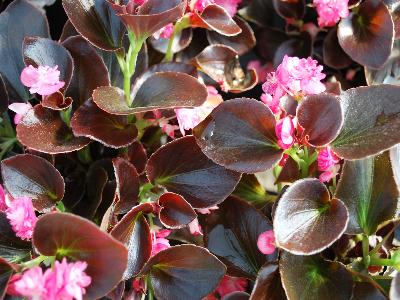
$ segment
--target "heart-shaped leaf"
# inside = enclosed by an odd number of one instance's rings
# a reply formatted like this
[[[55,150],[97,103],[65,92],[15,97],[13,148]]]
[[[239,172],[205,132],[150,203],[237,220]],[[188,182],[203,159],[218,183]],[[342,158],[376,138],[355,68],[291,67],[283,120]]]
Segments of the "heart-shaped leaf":
[[[339,69],[348,67],[352,64],[352,59],[344,52],[339,43],[337,33],[337,28],[335,27],[329,31],[327,35],[324,40],[323,47],[323,60],[326,65],[330,67]]]
[[[53,110],[64,110],[68,108],[72,105],[73,101],[73,99],[69,97],[64,97],[63,93],[59,91],[56,92],[50,95],[43,97],[41,104],[43,107],[52,109]]]
[[[77,104],[75,107],[78,107],[91,97],[93,92],[97,87],[110,85],[109,75],[106,67],[103,61],[96,51],[85,39],[80,36],[69,37],[62,45],[70,52],[74,61],[74,66],[75,66],[72,80],[66,94],[74,99]]]
[[[181,196],[177,194],[173,193],[165,193],[158,198],[158,203],[160,207],[159,218],[161,223],[168,228],[174,229],[178,229],[183,227],[187,225],[191,222],[197,217],[196,213],[189,203]]]
[[[252,49],[256,44],[256,39],[253,31],[249,24],[241,18],[237,17],[232,18],[241,29],[241,33],[237,35],[233,36],[226,36],[215,31],[207,31],[207,38],[210,44],[222,44],[230,47],[237,51],[238,55],[240,56],[246,53]]]
[[[275,133],[275,117],[267,106],[260,102],[253,99],[242,98],[225,101],[212,111],[212,112],[207,118],[194,128],[193,132],[197,142],[204,154],[217,163],[224,166],[229,169],[245,173],[254,173],[264,171],[270,169],[281,159],[282,151],[276,143],[277,139]]]
[[[115,14],[107,1],[101,0],[63,0],[62,4],[67,15],[70,21],[78,32],[86,39],[94,45],[104,50],[113,51],[120,49],[122,45],[122,38],[125,32],[125,27]]]
[[[149,159],[146,168],[147,176],[152,183],[163,185],[169,191],[179,194],[195,208],[201,208],[210,207],[222,202],[227,197],[231,194],[239,181],[241,174],[233,171],[228,170],[221,166],[216,164],[206,157],[197,145],[193,136],[186,136],[175,140],[158,149]],[[207,189],[203,189],[206,185]]]
[[[285,290],[284,292],[282,285],[279,272],[278,265],[277,263],[266,263],[260,270],[257,276],[257,278],[251,295],[250,300],[286,300]]]
[[[379,86],[361,87],[347,90],[340,95],[340,100],[344,116],[344,122],[340,133],[332,143],[333,150],[341,157],[348,159],[359,159],[376,154],[391,147],[400,142],[400,99],[398,96],[400,91],[400,87],[391,85],[377,85]]]
[[[279,263],[279,267],[283,286],[286,292],[288,299],[309,299],[330,300],[328,299],[346,300],[351,299],[353,283],[352,276],[345,266],[338,262],[333,262],[327,261],[319,256],[299,256],[284,252],[281,256]]]
[[[124,281],[138,274],[149,259],[152,251],[152,239],[149,226],[143,214],[144,213],[149,213],[153,212],[153,206],[149,203],[145,203],[135,207],[120,220],[110,233],[115,238],[126,245],[128,249],[128,264],[123,276]]]
[[[104,296],[116,286],[122,278],[123,273],[127,266],[127,249],[119,242],[106,233],[102,231],[93,223],[83,218],[67,213],[50,213],[40,217],[36,224],[33,235],[33,244],[42,255],[62,257],[67,257],[72,260],[87,262],[88,266],[86,272],[92,279],[90,286],[86,290],[85,298],[94,299]]]
[[[47,38],[33,37],[25,37],[23,45],[23,51],[24,61],[26,65],[33,65],[34,67],[41,66],[46,66],[53,67],[58,66],[58,70],[60,71],[60,80],[65,82],[63,89],[66,89],[70,83],[73,72],[74,66],[73,60],[69,52],[60,44],[52,40]]]
[[[126,102],[123,91],[117,88],[108,86],[97,88],[93,94],[93,100],[100,108],[109,113],[120,115],[125,115],[157,109],[163,109],[183,107],[190,107],[199,106],[204,103],[207,97],[207,92],[206,87],[195,78],[187,74],[172,72],[159,72],[151,75],[143,82],[138,83],[133,87],[135,92],[132,97],[133,101],[131,107]]]
[[[396,216],[396,212],[398,201],[400,194],[395,181],[388,152],[376,156],[354,161],[345,161],[341,177],[336,190],[335,196],[343,201],[348,207],[350,218],[346,233],[351,234],[365,233],[370,236],[376,232],[378,225],[385,221],[390,220]]]
[[[120,116],[107,113],[96,106],[90,98],[76,110],[71,120],[71,127],[75,136],[80,137],[87,137],[97,141],[111,148],[118,148],[125,147],[133,143],[137,136],[138,131],[136,127],[133,123],[129,123],[127,116]]]
[[[2,161],[1,164],[1,171],[4,184],[7,190],[13,198],[23,197],[26,196],[32,198],[34,207],[38,210],[43,211],[48,210],[54,206],[56,202],[61,200],[63,198],[65,186],[63,178],[56,168],[46,160],[40,157],[28,154],[17,155]]]
[[[10,98],[14,100],[21,99],[29,99],[29,95],[20,80],[20,74],[25,66],[23,61],[22,50],[23,39],[27,36],[36,36],[49,37],[50,35],[47,20],[44,14],[26,1],[22,0],[17,0],[10,3],[4,12],[0,13],[0,62],[0,72],[6,84]]]
[[[226,271],[226,267],[213,255],[204,248],[192,245],[182,245],[172,247],[158,253],[148,261],[141,273],[145,274],[149,273],[152,286],[154,288],[155,296],[160,300],[167,300],[174,299],[178,300],[191,299],[201,299],[214,290],[222,278]]]
[[[385,63],[389,56],[393,45],[394,31],[394,24],[390,12],[382,0],[366,0],[359,5],[356,12],[351,12],[347,18],[343,18],[339,24],[337,33],[339,43],[345,52],[355,61],[363,65],[374,68],[379,68]]]
[[[84,147],[90,143],[90,139],[83,137],[75,137],[70,129],[61,119],[58,112],[44,107],[40,105],[36,105],[33,109],[29,110],[17,127],[17,138],[23,145],[37,151],[52,154],[64,153],[78,150]]]
[[[117,186],[116,189],[116,194],[118,198],[118,201],[115,206],[115,213],[119,214],[124,213],[128,211],[137,204],[140,186],[139,177],[135,167],[129,162],[121,158],[113,158],[113,164]]]
[[[335,198],[331,199],[328,189],[318,179],[312,178],[297,181],[287,189],[279,201],[274,214],[274,231],[277,245],[287,251],[297,255],[310,255],[320,252],[328,247],[342,235],[346,229],[349,219],[349,214],[347,209],[343,202]]]
[[[5,295],[9,281],[12,275],[15,271],[11,265],[4,259],[0,257],[0,298],[3,299]]]
[[[228,266],[228,274],[232,276],[245,277],[254,280],[256,277],[259,269],[268,261],[272,261],[276,259],[276,253],[269,255],[265,255],[260,252],[257,246],[257,241],[260,234],[268,230],[272,230],[272,226],[267,218],[262,213],[247,202],[231,196],[220,205],[218,210],[213,211],[212,215],[207,215],[205,230],[205,242],[208,249],[222,260]]]
[[[273,5],[276,11],[282,18],[297,19],[302,19],[304,15],[305,11],[305,1],[303,0],[293,0],[289,1],[283,0],[273,0]]]
[[[296,115],[299,123],[304,129],[303,134],[307,142],[311,145],[317,147],[325,146],[335,139],[339,132],[343,123],[343,118],[341,106],[339,100],[339,98],[331,94],[322,93],[318,95],[311,95],[306,97],[298,106]]]

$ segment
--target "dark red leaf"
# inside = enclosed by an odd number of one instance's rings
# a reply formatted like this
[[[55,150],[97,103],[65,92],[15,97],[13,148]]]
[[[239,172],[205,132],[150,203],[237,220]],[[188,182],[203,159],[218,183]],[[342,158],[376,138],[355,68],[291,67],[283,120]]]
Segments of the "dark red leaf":
[[[177,34],[175,34],[171,50],[173,54],[181,51],[187,47],[188,47],[191,42],[192,42],[193,35],[193,31],[191,28],[187,28]],[[152,36],[149,40],[149,41],[152,47],[158,51],[165,54],[167,51],[169,40],[170,39],[162,38],[156,39]]]
[[[112,51],[121,49],[122,45],[122,39],[125,32],[125,27],[115,14],[107,1],[101,0],[63,0],[62,4],[67,15],[70,21],[81,35],[95,46],[105,50]]]
[[[343,124],[343,120],[342,109],[339,100],[339,98],[331,94],[324,93],[317,95],[311,95],[306,97],[297,108],[297,116],[299,124],[304,128],[303,134],[310,145],[317,147],[321,147],[326,145],[333,141],[337,136]]]
[[[277,29],[273,27],[266,27],[256,31],[256,42],[257,40],[256,49],[258,54],[267,61],[273,61],[277,50],[282,43],[286,41],[291,38],[285,32]],[[273,7],[271,10],[274,11]],[[272,7],[272,0],[271,5]],[[256,0],[259,1],[261,0]]]
[[[48,108],[54,110],[62,110],[66,109],[72,105],[73,101],[73,99],[69,97],[64,97],[63,93],[62,93],[58,91],[50,95],[43,97],[41,104],[43,107]]]
[[[68,18],[63,27],[61,35],[59,39],[60,44],[61,43],[64,42],[67,38],[80,35],[76,30],[74,26]]]
[[[90,143],[90,139],[83,137],[75,137],[72,132],[61,119],[58,112],[44,107],[40,105],[37,105],[27,113],[21,122],[17,125],[17,136],[19,141],[25,146],[41,152],[53,154],[70,152],[78,150],[84,147]]]
[[[353,294],[351,299],[354,300],[383,300],[387,299],[377,287],[377,284],[372,281],[373,282],[355,282],[353,289]],[[397,298],[389,298],[392,299],[399,299]]]
[[[273,5],[277,13],[283,18],[294,19],[298,19],[298,20],[303,18],[305,11],[305,1],[303,0],[273,0]]]
[[[320,252],[328,247],[342,235],[346,229],[349,219],[349,213],[343,202],[337,199],[330,199],[330,195],[328,189],[318,179],[312,178],[297,181],[287,189],[279,201],[276,208],[274,216],[274,231],[277,245],[285,250],[297,255],[310,255]]]
[[[0,299],[3,299],[5,295],[9,281],[11,277],[15,270],[13,268],[6,260],[0,257]]]
[[[71,56],[67,50],[60,44],[52,40],[47,38],[33,37],[25,37],[23,44],[23,49],[24,61],[26,65],[33,65],[34,67],[41,66],[47,66],[54,67],[57,65],[60,72],[60,81],[65,81],[64,90],[69,86],[74,68],[74,64]]]
[[[359,5],[356,12],[351,12],[349,16],[341,20],[339,24],[337,33],[339,43],[345,52],[355,61],[363,65],[374,68],[379,68],[385,63],[389,56],[393,45],[394,31],[394,26],[392,18],[386,5],[380,0],[367,0]]]
[[[300,176],[300,171],[298,163],[296,162],[289,156],[280,173],[279,174],[278,179],[277,177],[276,182],[287,182],[291,183],[296,181]]]
[[[169,191],[179,194],[195,208],[203,208],[213,206],[222,202],[225,198],[231,194],[240,179],[240,174],[226,169],[223,167],[214,163],[203,154],[197,145],[194,136],[186,136],[175,140],[158,149],[149,159],[146,168],[147,176],[152,183],[163,185]]]
[[[347,90],[340,95],[340,100],[344,116],[344,122],[340,133],[332,143],[333,150],[341,157],[348,159],[359,159],[376,154],[391,147],[400,142],[400,96],[399,98],[400,87],[391,85],[377,85],[379,86],[360,87]]]
[[[90,98],[76,110],[71,120],[71,127],[75,136],[80,137],[87,137],[97,141],[111,148],[118,148],[125,147],[133,143],[137,136],[138,132],[134,123],[129,123],[127,116],[120,116],[107,113],[96,106]]]
[[[138,173],[141,174],[144,172],[146,164],[147,164],[147,154],[146,150],[143,145],[140,142],[136,141],[128,147],[128,151],[125,156],[126,159],[134,165]]]
[[[122,90],[114,87],[101,87],[95,90],[93,94],[93,100],[100,108],[109,113],[120,115],[125,115],[157,109],[200,106],[207,99],[207,92],[206,87],[195,78],[187,74],[172,72],[158,72],[150,76],[143,82],[137,83],[134,87],[135,92],[133,98],[132,106],[130,108],[126,101]]]
[[[284,252],[281,256],[279,263],[279,267],[283,286],[286,292],[288,299],[312,299],[327,300],[331,299],[344,300],[351,299],[353,283],[352,276],[345,266],[338,262],[333,262],[327,261],[319,256],[299,256]]]
[[[144,274],[149,273],[151,282],[155,295],[159,300],[182,299],[201,299],[207,295],[215,289],[225,273],[226,267],[214,256],[204,248],[192,245],[182,245],[172,247],[158,253],[148,261],[141,273]]]
[[[248,300],[250,296],[248,293],[244,292],[240,292],[236,291],[237,292],[232,292],[227,295],[220,299],[222,300]]]
[[[251,295],[250,300],[286,300],[285,290],[284,292],[282,285],[279,272],[278,265],[277,263],[266,263],[260,270],[257,276],[257,278]]]
[[[140,183],[139,182],[139,176],[137,172],[135,167],[129,162],[121,158],[113,158],[113,164],[117,186],[116,190],[116,194],[118,197],[118,201],[115,207],[115,213],[119,214],[124,213],[128,211],[137,204],[139,192]]]
[[[297,35],[291,35],[293,36],[288,35],[289,39],[281,43],[274,53],[273,64],[276,68],[282,61],[285,55],[292,56],[296,56],[300,58],[306,58],[312,55],[313,47],[313,40],[311,36],[308,32],[304,31]]]
[[[128,266],[124,273],[123,277],[125,280],[137,275],[142,269],[145,264],[149,259],[152,251],[152,240],[149,226],[143,214],[144,213],[150,213],[154,210],[150,203],[145,203],[135,207],[119,221],[110,234],[117,239],[126,245],[128,249]]]
[[[260,252],[257,246],[257,241],[260,234],[268,230],[272,230],[272,226],[267,218],[258,210],[248,203],[235,197],[231,196],[220,205],[218,210],[213,211],[212,215],[207,215],[206,219],[205,234],[205,242],[207,247],[211,252],[219,257],[227,266],[229,275],[239,277],[245,277],[254,280],[256,277],[259,269],[268,261],[274,261],[277,257],[276,253],[269,255],[265,255]]]
[[[44,13],[39,10],[26,1],[22,0],[17,0],[11,2],[0,16],[0,72],[6,85],[10,99],[16,100],[29,99],[29,95],[20,80],[20,74],[25,66],[22,54],[22,47],[23,41],[26,36],[37,36],[48,37],[50,36],[48,23]]]
[[[36,224],[33,235],[33,244],[42,255],[50,256],[65,257],[75,261],[85,261],[88,265],[86,273],[91,277],[92,281],[90,285],[86,290],[85,298],[90,299],[96,299],[106,295],[110,291],[119,283],[122,278],[123,273],[127,266],[127,249],[119,242],[106,233],[102,231],[93,223],[85,219],[72,214],[62,213],[51,213],[41,216]]]
[[[178,229],[183,227],[187,225],[191,222],[197,217],[196,213],[189,203],[181,196],[177,194],[173,193],[165,193],[158,198],[158,203],[160,207],[159,217],[160,221],[165,227],[173,229]]]
[[[213,110],[209,116],[197,126],[193,130],[197,142],[204,153],[215,162],[229,169],[245,173],[254,173],[264,171],[270,169],[281,159],[282,151],[276,143],[277,139],[275,133],[275,117],[267,106],[260,102],[253,99],[242,98],[225,101]]]
[[[330,67],[339,69],[349,67],[352,63],[352,59],[344,52],[339,43],[337,33],[337,27],[331,29],[327,35],[324,40],[323,47],[323,60],[326,65]]]
[[[1,171],[4,185],[13,198],[24,197],[24,196],[29,197],[33,200],[33,204],[36,209],[40,211],[48,210],[54,206],[56,202],[61,200],[63,198],[65,186],[63,178],[56,168],[46,160],[40,157],[28,154],[14,156],[1,162]]]

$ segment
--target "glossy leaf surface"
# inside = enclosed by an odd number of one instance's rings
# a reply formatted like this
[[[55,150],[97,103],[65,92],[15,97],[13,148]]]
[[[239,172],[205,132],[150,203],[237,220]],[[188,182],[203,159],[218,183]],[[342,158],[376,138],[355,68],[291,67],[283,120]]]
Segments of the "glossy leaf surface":
[[[310,255],[320,252],[328,247],[342,235],[346,229],[349,218],[349,214],[346,207],[343,202],[337,199],[330,199],[330,195],[328,189],[317,179],[304,179],[297,181],[287,189],[279,201],[275,211],[274,220],[274,231],[277,245],[285,250],[297,255]]]
[[[50,95],[43,97],[41,104],[43,107],[48,108],[55,110],[62,110],[66,109],[71,106],[73,102],[72,98],[68,97],[64,97],[63,93],[59,91],[56,92]]]
[[[194,128],[194,133],[197,142],[204,153],[211,159],[217,163],[224,166],[229,169],[245,173],[254,173],[264,171],[273,167],[280,159],[282,155],[282,151],[276,143],[277,139],[275,133],[275,117],[267,106],[253,99],[241,98],[222,102],[204,121]]]
[[[13,198],[24,197],[24,196],[29,197],[32,199],[34,207],[40,211],[48,210],[54,206],[59,201],[63,198],[65,186],[64,181],[58,170],[46,160],[40,157],[28,154],[24,154],[14,156],[1,162],[1,169],[3,181],[6,188]]]
[[[240,174],[233,171],[228,170],[221,166],[216,164],[206,157],[197,145],[193,136],[186,136],[175,140],[158,149],[150,158],[146,167],[147,176],[152,183],[159,184],[167,188],[168,191],[179,194],[195,208],[202,208],[212,206],[222,202],[225,198],[231,194],[240,179]],[[207,189],[203,189],[206,185]]]
[[[277,13],[283,18],[296,19],[300,19],[304,16],[305,10],[305,1],[303,0],[293,0],[289,1],[281,0],[273,0],[273,5]]]
[[[177,194],[173,193],[165,193],[157,200],[160,207],[159,217],[162,224],[168,228],[175,229],[181,228],[187,225],[197,217],[196,213],[189,203],[181,196]]]
[[[331,67],[340,69],[345,68],[351,65],[352,60],[341,47],[338,40],[337,33],[337,28],[332,28],[328,33],[324,41],[323,48],[323,60],[326,65]]]
[[[36,224],[33,235],[33,244],[41,254],[49,256],[67,257],[71,260],[78,260],[87,262],[88,266],[85,272],[91,277],[92,281],[90,285],[86,290],[85,298],[94,299],[104,296],[118,284],[127,265],[127,249],[119,242],[101,230],[91,222],[75,215],[64,213],[50,213],[41,217]]]
[[[150,259],[142,271],[143,274],[149,273],[151,282],[157,299],[162,300],[176,299],[177,300],[196,299],[200,300],[214,290],[225,273],[226,267],[213,255],[204,248],[192,245],[183,245],[179,246],[175,246],[160,252]]]
[[[279,272],[278,265],[277,263],[266,263],[260,270],[257,276],[257,278],[251,295],[250,300],[286,300],[285,290],[284,292],[282,285]]]
[[[172,45],[172,53],[176,53],[181,51],[187,47],[189,46],[189,45],[192,41],[193,36],[193,32],[191,28],[188,28],[183,30],[177,34],[174,35],[174,39]],[[152,36],[149,40],[149,43],[150,41],[152,47],[158,51],[165,54],[167,51],[168,47],[169,39],[163,38],[156,39]]]

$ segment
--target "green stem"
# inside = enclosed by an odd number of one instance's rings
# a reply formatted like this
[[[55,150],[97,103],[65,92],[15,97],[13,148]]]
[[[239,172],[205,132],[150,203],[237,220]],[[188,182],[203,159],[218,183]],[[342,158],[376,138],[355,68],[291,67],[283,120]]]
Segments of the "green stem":
[[[148,300],[153,300],[154,298],[153,292],[153,288],[151,284],[150,277],[149,275],[146,276],[147,286],[147,290]]]
[[[39,265],[44,261],[50,257],[47,256],[41,255],[37,257],[36,258],[29,261],[21,264],[22,267],[28,269]]]
[[[370,265],[379,266],[394,266],[395,263],[390,259],[386,258],[371,257],[370,260]]]

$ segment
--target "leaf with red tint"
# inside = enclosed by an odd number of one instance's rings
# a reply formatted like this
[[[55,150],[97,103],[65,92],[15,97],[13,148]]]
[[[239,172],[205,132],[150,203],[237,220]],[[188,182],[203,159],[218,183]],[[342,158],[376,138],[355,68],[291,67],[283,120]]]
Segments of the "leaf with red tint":
[[[41,104],[43,107],[48,108],[54,110],[62,110],[66,109],[72,105],[73,101],[74,100],[70,97],[66,97],[66,99],[63,94],[58,91],[50,95],[43,97]]]
[[[191,28],[187,28],[177,34],[174,35],[174,38],[171,49],[172,53],[176,53],[181,51],[188,47],[191,42],[192,42],[193,35],[193,31]],[[149,38],[149,42],[153,48],[157,50],[157,51],[165,54],[167,51],[169,40],[170,39],[162,38],[157,39],[153,37]]]
[[[201,14],[195,13],[191,16],[190,21],[192,27],[199,27],[207,29],[216,31],[220,34],[227,36],[234,36],[240,34],[242,29],[236,23],[225,9],[218,5],[210,4],[205,8]]]
[[[345,52],[355,61],[363,65],[373,68],[379,68],[385,63],[389,56],[393,45],[394,31],[394,26],[392,18],[386,5],[381,0],[366,0],[358,6],[357,12],[351,12],[349,16],[341,20],[339,24],[337,33],[339,43]]]
[[[303,18],[305,11],[305,1],[303,0],[273,0],[273,5],[276,11],[282,18],[289,19],[296,19],[298,20]]]
[[[243,98],[239,98],[223,102],[217,107],[212,112],[207,118],[194,128],[193,132],[196,138],[198,144],[204,153],[215,162],[229,169],[245,173],[254,173],[268,170],[281,160],[282,151],[277,144],[277,138],[275,134],[275,118],[269,108],[262,103],[253,99]]]
[[[127,116],[120,116],[107,113],[96,106],[90,98],[76,110],[71,120],[71,127],[75,136],[80,137],[87,137],[97,141],[111,148],[118,148],[125,147],[133,143],[137,136],[138,132],[136,127],[133,123],[129,123]]]
[[[127,268],[124,273],[123,278],[125,280],[137,275],[142,269],[145,264],[150,258],[152,250],[152,239],[149,226],[143,214],[144,213],[149,213],[153,212],[153,206],[149,203],[144,203],[135,207],[120,220],[110,233],[115,238],[126,245],[128,249],[128,263]]]
[[[44,13],[36,8],[28,2],[23,0],[17,0],[11,2],[0,16],[0,62],[0,72],[6,85],[10,99],[16,100],[29,99],[29,95],[26,89],[20,80],[20,74],[25,66],[23,61],[22,50],[23,39],[27,36],[37,36],[48,37],[50,36],[48,23]]]
[[[250,295],[248,293],[244,292],[240,292],[236,291],[236,292],[229,293],[229,294],[224,296],[221,300],[248,300]]]
[[[165,193],[158,198],[158,203],[160,207],[159,218],[161,223],[166,227],[172,229],[178,229],[184,227],[194,220],[198,216],[194,210],[188,202],[181,196],[177,194],[173,193]]]
[[[69,19],[65,22],[59,40],[60,43],[64,42],[67,38],[75,36],[79,36],[79,34]]]
[[[58,66],[58,70],[60,71],[60,80],[65,82],[63,89],[65,90],[70,83],[74,67],[73,59],[67,50],[60,44],[50,39],[37,37],[25,37],[23,44],[23,51],[24,61],[26,65],[33,65],[34,67],[41,66],[46,66],[53,67]]]
[[[33,200],[33,204],[36,209],[40,211],[48,210],[54,206],[56,202],[60,201],[63,198],[65,186],[63,178],[56,168],[46,160],[40,157],[28,154],[24,154],[20,155],[17,155],[2,161],[1,164],[1,171],[4,184],[7,190],[13,198],[24,197],[24,196],[29,197]]]
[[[340,133],[332,143],[332,148],[337,155],[346,159],[359,159],[376,154],[391,147],[400,142],[400,97],[398,96],[400,92],[400,87],[391,85],[377,85],[379,86],[360,87],[347,90],[340,95],[340,100],[344,116],[344,122]]]
[[[37,105],[27,113],[23,119],[17,126],[17,139],[25,146],[38,151],[51,154],[54,154],[70,152],[78,150],[84,147],[90,143],[90,139],[83,137],[75,137],[72,132],[61,119],[58,112],[44,107],[40,105]]]
[[[330,67],[340,69],[349,67],[352,63],[352,59],[344,52],[339,43],[337,33],[337,28],[332,28],[329,32],[324,40],[323,47],[323,60],[326,65]]]
[[[378,289],[377,284],[373,281],[371,282],[355,282],[353,289],[353,294],[351,299],[354,300],[383,300],[387,299],[382,292]],[[399,299],[397,298],[389,298],[392,299]]]
[[[344,300],[351,299],[352,294],[353,282],[351,273],[347,270],[345,266],[338,262],[327,261],[317,255],[313,256],[301,256],[293,255],[284,251],[279,262],[279,267],[283,286],[286,292],[288,299],[317,299],[322,300],[337,299]]]
[[[197,145],[194,136],[186,136],[175,140],[158,149],[149,159],[146,168],[147,175],[151,183],[162,185],[169,191],[179,194],[195,208],[203,208],[213,206],[221,202],[232,193],[240,178],[241,174],[228,170],[221,166],[216,164],[206,157]]]
[[[69,37],[62,45],[69,51],[73,58],[75,67],[71,83],[66,93],[69,96],[73,98],[77,104],[76,107],[82,104],[91,97],[93,92],[97,87],[110,85],[108,71],[103,61],[96,51],[82,36]]]
[[[35,226],[33,236],[33,244],[42,255],[51,256],[56,256],[57,258],[66,257],[74,261],[85,261],[88,265],[86,272],[92,279],[90,286],[86,288],[85,298],[90,299],[96,299],[106,295],[110,291],[119,283],[122,278],[123,273],[127,266],[127,249],[119,242],[108,234],[102,231],[93,223],[83,218],[67,213],[50,213],[40,217]]]
[[[308,32],[304,31],[297,35],[288,35],[288,39],[281,43],[277,48],[274,54],[273,63],[274,67],[276,67],[282,62],[285,55],[292,56],[296,56],[300,58],[306,58],[312,55],[313,47],[313,40],[311,36]]]
[[[149,0],[137,8],[137,13],[131,13],[127,12],[128,9],[123,5],[118,4],[112,0],[108,0],[115,13],[125,24],[138,40],[143,40],[150,36],[168,24],[174,22],[183,16],[184,11],[186,10],[187,2],[186,0]]]
[[[242,19],[238,17],[234,17],[233,19],[236,23],[242,30],[238,35],[232,36],[226,36],[214,31],[207,31],[207,38],[210,44],[222,44],[230,47],[234,49],[238,54],[240,56],[246,53],[252,49],[256,44],[256,39],[254,33],[252,29],[248,23]]]
[[[217,258],[204,248],[192,245],[181,245],[169,248],[158,253],[147,262],[141,273],[150,275],[151,284],[154,289],[155,296],[160,300],[181,299],[200,299],[206,296],[216,288],[219,282],[225,274],[226,268]]]
[[[249,1],[248,5],[243,7],[239,12],[242,17],[247,20],[253,22],[262,27],[270,25],[274,22],[275,18],[275,13],[272,1],[254,0],[250,2]]]
[[[279,201],[276,208],[274,216],[274,230],[277,246],[297,255],[310,255],[320,252],[328,247],[342,235],[346,229],[349,219],[349,213],[343,202],[335,198],[331,199],[328,189],[318,179],[312,178],[297,181],[287,189]]]
[[[256,36],[256,42],[257,40],[256,49],[258,54],[267,61],[273,61],[274,57],[279,46],[290,38],[286,32],[277,29],[273,27],[265,27],[255,32]],[[273,7],[272,10],[273,12]]]
[[[125,157],[128,161],[134,165],[138,173],[141,174],[144,172],[146,164],[147,164],[147,154],[146,150],[143,145],[138,141],[136,141],[128,147],[128,152],[122,157]]]
[[[113,158],[113,164],[117,186],[116,190],[116,194],[118,197],[118,201],[115,207],[115,213],[120,214],[125,213],[137,204],[139,192],[140,183],[139,182],[139,176],[134,166],[129,162],[121,158]]]
[[[216,44],[218,45],[211,45],[207,47],[193,59],[193,63],[220,85],[227,91],[234,93],[238,93],[252,89],[258,82],[256,71],[253,69],[245,71],[241,66],[238,57],[238,53],[233,48],[223,45]]]
[[[0,299],[2,299],[6,296],[5,295],[9,281],[12,275],[15,271],[11,264],[10,264],[4,259],[0,257]]]
[[[279,272],[278,265],[277,263],[266,263],[260,270],[257,276],[257,278],[251,295],[250,300],[286,300],[285,290],[284,292],[282,285]]]
[[[260,252],[257,246],[257,241],[260,234],[268,230],[272,230],[272,226],[267,218],[262,213],[247,202],[231,196],[220,205],[218,210],[213,211],[212,214],[206,216],[204,230],[206,247],[227,265],[228,271],[228,275],[238,277],[245,277],[254,280],[260,268],[268,261],[274,261],[277,257],[276,252],[270,255],[265,255]]]
[[[189,75],[183,73],[169,72],[159,72],[151,75],[143,82],[137,83],[134,87],[133,101],[130,108],[125,99],[123,91],[115,87],[105,86],[96,89],[93,94],[93,100],[100,108],[109,113],[120,115],[126,115],[141,112],[150,111],[156,109],[163,109],[183,107],[190,107],[199,106],[204,103],[207,97],[207,91],[205,85],[201,83],[195,78]]]
[[[277,177],[276,182],[287,182],[291,183],[296,181],[300,176],[300,169],[298,163],[295,161],[289,156],[280,173],[279,174],[278,179]]]
[[[309,144],[316,147],[321,147],[326,145],[333,141],[338,135],[343,123],[343,118],[341,106],[339,100],[339,98],[331,94],[324,93],[317,95],[311,95],[306,97],[297,108],[297,112],[296,115],[298,119],[298,123],[304,128],[303,135]]]
[[[336,190],[335,196],[343,201],[348,207],[350,218],[346,233],[353,234],[364,233],[370,235],[375,233],[379,225],[385,221],[395,218],[398,201],[400,194],[393,176],[389,152],[384,153],[373,157],[369,157],[361,160],[345,161],[341,177]]]
[[[110,51],[120,50],[122,46],[122,39],[125,32],[125,27],[115,14],[107,1],[103,0],[63,0],[62,4],[67,15],[70,21],[78,32],[86,39],[94,45],[99,48]]]

